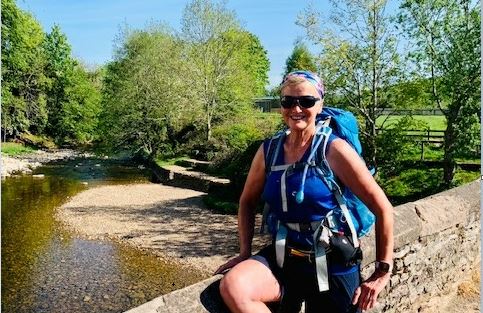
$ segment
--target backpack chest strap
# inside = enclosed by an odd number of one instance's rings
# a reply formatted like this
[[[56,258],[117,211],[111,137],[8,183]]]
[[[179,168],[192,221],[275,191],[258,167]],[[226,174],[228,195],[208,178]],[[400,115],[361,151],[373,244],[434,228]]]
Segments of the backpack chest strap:
[[[286,226],[291,230],[298,232],[308,232],[308,231],[312,232],[316,230],[319,226],[321,222],[319,221],[312,221],[314,222],[306,223],[285,223]]]

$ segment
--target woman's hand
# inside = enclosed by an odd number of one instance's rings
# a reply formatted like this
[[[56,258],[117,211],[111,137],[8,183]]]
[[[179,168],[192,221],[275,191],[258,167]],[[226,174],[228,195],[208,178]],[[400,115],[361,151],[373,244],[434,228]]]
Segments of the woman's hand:
[[[231,259],[219,267],[214,273],[214,275],[219,274],[223,274],[235,266],[243,261],[247,260],[249,257],[250,256],[246,256],[240,255],[236,257]]]
[[[369,310],[375,306],[377,302],[377,298],[379,294],[384,288],[388,283],[390,279],[390,273],[381,273],[376,270],[369,279],[368,279],[357,288],[355,292],[353,297],[352,304],[354,305],[358,304],[358,307],[363,311]]]

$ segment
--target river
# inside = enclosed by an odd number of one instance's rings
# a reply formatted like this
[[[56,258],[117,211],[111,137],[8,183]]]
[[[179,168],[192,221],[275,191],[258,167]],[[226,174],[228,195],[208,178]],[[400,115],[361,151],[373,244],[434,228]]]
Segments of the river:
[[[115,242],[83,239],[81,236],[69,231],[55,219],[55,210],[75,194],[87,188],[108,184],[127,184],[151,181],[151,172],[128,162],[90,158],[83,158],[74,160],[54,162],[36,169],[33,174],[44,174],[44,178],[36,178],[31,175],[12,176],[2,180],[1,187],[1,218],[1,310],[5,312],[122,312],[156,297],[195,282],[197,278],[191,276],[189,270],[145,252]]]

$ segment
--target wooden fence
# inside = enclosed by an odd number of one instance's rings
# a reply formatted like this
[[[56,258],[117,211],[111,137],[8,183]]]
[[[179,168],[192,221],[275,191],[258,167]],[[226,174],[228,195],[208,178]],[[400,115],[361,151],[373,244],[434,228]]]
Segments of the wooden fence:
[[[404,130],[405,136],[413,139],[420,147],[420,160],[424,161],[425,146],[432,145],[438,147],[442,147],[444,143],[444,130],[433,130],[429,129],[425,130],[410,129],[408,130]],[[480,154],[481,150],[481,146],[479,144],[476,149],[477,149],[476,153]],[[385,129],[376,129],[377,132],[380,133],[385,131]]]
[[[405,131],[405,136],[411,138],[420,145],[420,159],[424,161],[424,149],[425,145],[431,145],[442,146],[444,142],[444,130],[434,130],[428,129],[426,130],[410,129]],[[376,129],[377,132],[380,133],[385,131],[385,129]]]

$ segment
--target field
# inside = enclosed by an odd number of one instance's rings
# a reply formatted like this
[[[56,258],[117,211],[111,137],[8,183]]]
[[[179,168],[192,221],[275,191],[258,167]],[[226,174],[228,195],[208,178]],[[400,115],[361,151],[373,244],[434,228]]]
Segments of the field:
[[[433,130],[446,130],[446,121],[445,116],[431,115],[414,115],[413,118],[420,121],[424,122],[427,126],[428,129]],[[376,121],[377,128],[382,126],[383,122],[385,127],[390,127],[390,125],[394,125],[399,120],[405,116],[380,116]]]

